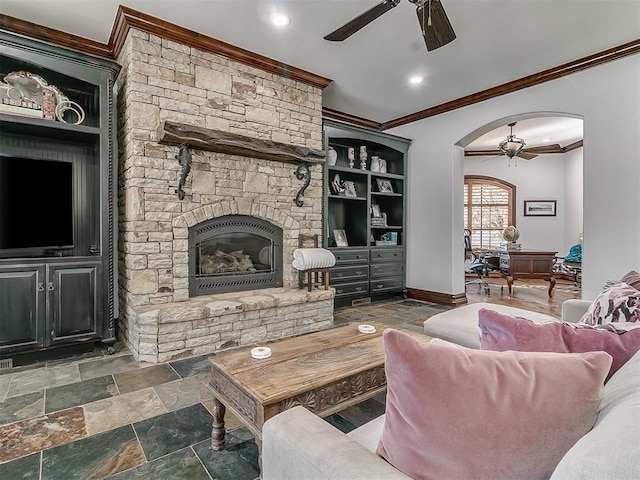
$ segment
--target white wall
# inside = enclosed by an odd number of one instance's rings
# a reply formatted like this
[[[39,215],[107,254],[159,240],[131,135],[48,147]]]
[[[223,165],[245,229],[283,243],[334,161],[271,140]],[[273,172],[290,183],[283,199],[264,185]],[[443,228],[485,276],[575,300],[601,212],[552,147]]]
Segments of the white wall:
[[[583,200],[584,196],[583,191],[583,149],[576,149],[564,155],[565,172],[564,217],[564,247],[562,256],[566,255],[571,247],[579,242],[579,237],[583,231]]]
[[[407,287],[458,295],[464,291],[464,259],[462,253],[462,219],[463,151],[455,144],[471,132],[495,120],[524,113],[545,111],[578,115],[584,119],[584,185],[583,298],[595,298],[605,280],[619,278],[631,269],[640,270],[640,213],[638,191],[640,176],[640,55],[635,55],[543,84],[393,129],[390,133],[414,139],[409,154],[408,174]],[[537,178],[535,185],[543,190],[546,183]]]
[[[518,241],[525,248],[557,251],[560,256],[564,256],[565,236],[565,223],[566,213],[564,197],[565,187],[565,167],[562,154],[543,154],[530,161],[518,159],[516,167],[513,159],[509,168],[507,157],[465,157],[463,169],[465,175],[481,175],[495,177],[510,183],[516,186],[516,215],[515,224],[520,232],[520,237]],[[541,217],[524,216],[524,200],[557,200],[556,217]]]

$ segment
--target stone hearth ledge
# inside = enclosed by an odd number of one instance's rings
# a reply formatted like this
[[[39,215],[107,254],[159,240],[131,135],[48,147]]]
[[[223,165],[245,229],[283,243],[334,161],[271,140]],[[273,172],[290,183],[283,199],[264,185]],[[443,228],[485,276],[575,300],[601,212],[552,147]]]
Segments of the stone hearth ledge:
[[[137,360],[155,363],[165,362],[189,356],[211,354],[227,349],[325,329],[333,326],[333,303],[336,289],[307,291],[302,289],[270,288],[257,290],[198,296],[186,301],[133,308],[129,317],[130,334],[127,345]]]

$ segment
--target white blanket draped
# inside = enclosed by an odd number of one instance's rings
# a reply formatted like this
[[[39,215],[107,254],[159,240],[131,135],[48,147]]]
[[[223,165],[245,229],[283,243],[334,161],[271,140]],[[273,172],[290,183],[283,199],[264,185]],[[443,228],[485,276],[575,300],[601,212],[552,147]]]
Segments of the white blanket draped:
[[[328,268],[334,266],[336,259],[332,252],[323,248],[299,248],[294,250],[292,266],[296,269],[301,271],[320,268]]]

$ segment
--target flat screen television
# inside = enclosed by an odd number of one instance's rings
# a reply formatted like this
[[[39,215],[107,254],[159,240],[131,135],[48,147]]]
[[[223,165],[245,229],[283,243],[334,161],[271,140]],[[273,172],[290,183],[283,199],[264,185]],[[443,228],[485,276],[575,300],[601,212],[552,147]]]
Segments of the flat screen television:
[[[74,243],[73,221],[74,217],[73,200],[73,166],[71,162],[44,160],[0,154],[0,248],[5,255],[7,250],[26,253],[25,249],[38,253],[39,250],[72,248]]]

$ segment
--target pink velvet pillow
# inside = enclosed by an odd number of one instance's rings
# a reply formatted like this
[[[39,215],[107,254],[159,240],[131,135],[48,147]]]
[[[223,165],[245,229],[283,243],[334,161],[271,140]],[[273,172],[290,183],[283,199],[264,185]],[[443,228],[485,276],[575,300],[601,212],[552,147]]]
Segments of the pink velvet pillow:
[[[387,386],[386,418],[377,453],[405,474],[415,479],[536,479],[548,477],[570,447],[593,427],[602,397],[603,383],[611,364],[611,357],[603,352],[575,354],[500,352],[451,347],[419,341],[397,330],[387,329],[383,332]]]
[[[607,380],[640,349],[640,328],[634,329],[621,334],[611,331],[590,328],[585,325],[551,322],[538,324],[527,319],[507,315],[488,309],[483,308],[478,312],[481,335],[480,343],[483,350],[503,351],[507,350],[570,353],[578,353],[594,351],[604,351],[610,354],[613,360]]]

